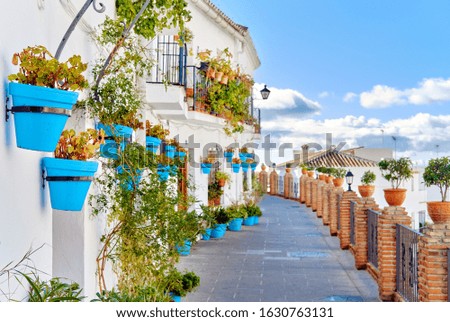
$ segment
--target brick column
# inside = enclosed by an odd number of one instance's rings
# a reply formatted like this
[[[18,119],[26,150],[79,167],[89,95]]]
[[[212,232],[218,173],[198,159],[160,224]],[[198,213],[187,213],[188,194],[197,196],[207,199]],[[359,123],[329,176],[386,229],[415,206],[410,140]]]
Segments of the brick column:
[[[268,179],[268,173],[264,170],[262,170],[259,174],[259,182],[261,186],[261,188],[263,193],[267,193]]]
[[[332,183],[327,183],[323,186],[322,201],[322,220],[324,225],[329,225],[330,223],[330,218],[329,214],[330,208],[330,202],[331,192],[333,188],[334,187]]]
[[[311,196],[312,201],[312,205],[311,207],[314,212],[318,211],[317,210],[318,192],[318,185],[319,181],[318,179],[314,179],[312,182],[312,188],[311,192],[312,198]]]
[[[358,197],[355,191],[344,191],[343,194],[339,207],[340,207],[340,228],[338,232],[338,236],[340,240],[340,245],[341,249],[348,249],[350,245],[350,229],[351,231],[350,222],[350,201],[358,201]]]
[[[293,174],[291,173],[286,173],[284,177],[284,198],[289,199],[291,195],[291,193],[293,189]]]
[[[270,195],[277,195],[278,193],[278,175],[276,171],[274,170],[273,170],[270,175]]]
[[[306,189],[307,175],[302,175],[300,179],[300,203],[306,203]]]
[[[306,204],[308,207],[312,207],[312,184],[314,180],[313,178],[309,177],[308,177],[306,181],[306,187],[305,191],[306,195]]]
[[[317,217],[322,218],[323,216],[323,189],[326,183],[324,181],[320,180],[318,181],[317,194]]]
[[[357,206],[355,213],[355,245],[353,246],[353,250],[355,258],[355,267],[358,269],[365,269],[367,265],[368,259],[368,210],[371,209],[375,211],[380,211],[378,204],[375,202],[374,198],[370,197],[371,198],[361,198]]]
[[[411,219],[407,214],[407,212],[404,207],[387,207],[383,209],[378,221],[378,268],[379,272],[378,279],[379,291],[380,299],[383,301],[393,301],[396,288],[396,224],[401,224],[410,227],[411,225]]]
[[[343,188],[341,187],[337,188],[335,187],[331,189],[330,196],[329,210],[330,226],[330,234],[333,236],[337,236],[338,232],[338,207],[339,209],[338,197],[343,194]]]
[[[427,227],[419,241],[419,302],[448,302],[448,266],[447,249],[450,248],[450,223],[445,224],[433,224]]]

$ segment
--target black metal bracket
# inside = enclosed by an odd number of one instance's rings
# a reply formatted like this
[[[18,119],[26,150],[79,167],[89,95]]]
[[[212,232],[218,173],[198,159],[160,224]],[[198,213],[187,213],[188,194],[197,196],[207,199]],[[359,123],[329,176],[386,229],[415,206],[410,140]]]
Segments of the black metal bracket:
[[[78,23],[91,4],[93,4],[93,7],[96,12],[101,13],[105,12],[106,8],[104,4],[101,2],[97,2],[100,0],[87,0],[74,19],[70,25],[68,29],[64,35],[60,43],[56,52],[55,57],[58,60],[67,42],[75,28]]]
[[[45,189],[45,181],[50,182],[60,182],[64,181],[81,182],[88,182],[93,181],[93,177],[91,176],[45,176],[45,170],[42,170],[42,188]]]
[[[71,110],[66,109],[62,108],[47,107],[41,106],[14,106],[10,108],[8,108],[6,103],[5,114],[5,119],[7,123],[9,119],[9,113],[36,113],[51,114],[64,115],[70,117],[71,115]],[[7,103],[9,100],[9,98],[7,98]]]

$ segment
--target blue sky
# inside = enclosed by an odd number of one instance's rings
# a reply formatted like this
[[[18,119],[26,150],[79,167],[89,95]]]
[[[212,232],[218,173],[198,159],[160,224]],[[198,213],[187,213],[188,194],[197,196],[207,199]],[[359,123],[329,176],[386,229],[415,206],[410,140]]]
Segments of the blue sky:
[[[392,135],[398,139],[397,149],[400,155],[410,156],[420,164],[437,155],[450,154],[450,144],[447,139],[450,127],[450,0],[382,0],[372,1],[350,0],[281,0],[276,2],[267,0],[254,1],[246,0],[212,0],[215,4],[236,22],[248,26],[262,63],[254,76],[257,83],[267,83],[275,95],[266,102],[258,102],[263,110],[263,134],[270,133],[281,142],[292,142],[295,147],[312,142],[322,143],[325,139],[325,133],[330,132],[337,142],[346,141],[351,146],[382,147],[394,147]]]

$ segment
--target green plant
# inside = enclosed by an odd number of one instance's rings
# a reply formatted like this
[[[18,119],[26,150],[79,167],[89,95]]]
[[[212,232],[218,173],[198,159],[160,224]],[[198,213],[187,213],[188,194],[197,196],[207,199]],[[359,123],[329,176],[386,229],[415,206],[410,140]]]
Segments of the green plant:
[[[216,171],[215,175],[215,179],[218,180],[224,180],[225,182],[229,182],[231,180],[231,176],[227,173],[222,171]]]
[[[202,212],[200,216],[201,219],[203,224],[203,228],[208,228],[213,227],[216,223],[215,208],[211,207],[212,206],[200,205]]]
[[[246,213],[247,211],[248,216],[255,216],[259,217],[262,216],[262,212],[259,206],[254,203],[250,202],[245,205]]]
[[[219,185],[218,182],[214,181],[208,185],[208,200],[214,200],[221,197],[223,195],[223,191]]]
[[[332,175],[336,178],[344,178],[347,172],[346,169],[342,168],[332,168],[330,172],[331,172]]]
[[[230,220],[238,218],[247,218],[248,216],[247,210],[246,209],[244,205],[234,204],[230,206],[226,208],[225,209],[225,210]]]
[[[87,68],[87,64],[82,63],[80,55],[75,55],[71,57],[64,63],[60,62],[55,58],[51,54],[44,46],[25,47],[22,52],[13,54],[12,64],[20,66],[18,73],[9,75],[8,78],[9,81],[17,81],[19,83],[73,91],[83,89],[88,87],[88,83],[82,74]]]
[[[101,144],[105,143],[104,142],[104,138],[105,134],[103,130],[98,131],[94,129],[87,129],[86,131],[76,134],[75,130],[71,129],[69,130],[64,130],[62,133],[55,150],[55,157],[58,158],[74,160],[82,160],[84,161],[93,158],[96,154]]]
[[[448,189],[450,185],[450,157],[441,157],[439,158],[431,159],[425,169],[423,176],[424,182],[427,187],[434,185],[438,187],[441,195],[441,201],[444,202],[447,200],[447,195]]]
[[[166,287],[167,291],[176,295],[184,297],[187,293],[192,291],[200,285],[200,278],[194,272],[190,272],[182,273],[175,269],[173,269],[167,274],[166,279]]]
[[[146,123],[146,136],[150,136],[155,137],[161,140],[164,140],[170,133],[171,132],[167,129],[163,129],[165,128],[160,124],[151,125],[150,121],[147,120]]]
[[[83,300],[84,296],[81,295],[82,291],[77,283],[73,282],[67,283],[56,277],[46,281],[42,281],[38,275],[34,273],[30,275],[21,272],[17,272],[23,276],[29,285],[28,298],[28,302],[78,302]]]
[[[365,172],[361,178],[361,183],[364,185],[371,185],[375,182],[376,178],[376,174],[369,170]]]
[[[223,207],[219,206],[220,207],[213,207],[211,208],[211,212],[217,224],[227,224],[230,220],[227,213]]]
[[[169,302],[171,299],[166,290],[160,287],[147,286],[149,287],[138,287],[135,292],[131,294],[125,291],[122,292],[113,288],[114,289],[109,290],[105,290],[96,293],[97,298],[90,301],[93,302]]]
[[[380,161],[378,164],[384,178],[390,182],[393,189],[397,189],[403,181],[409,179],[413,177],[412,168],[412,163],[410,159],[406,157],[403,157],[397,160],[393,159]]]

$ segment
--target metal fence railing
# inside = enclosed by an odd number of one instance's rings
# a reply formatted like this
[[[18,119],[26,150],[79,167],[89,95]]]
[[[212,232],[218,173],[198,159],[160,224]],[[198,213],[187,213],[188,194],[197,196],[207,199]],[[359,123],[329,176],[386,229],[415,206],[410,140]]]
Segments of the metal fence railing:
[[[351,245],[356,245],[355,238],[355,212],[357,203],[354,201],[350,201],[350,241]]]
[[[369,208],[368,213],[368,262],[378,269],[378,223],[379,213]]]
[[[407,302],[419,302],[418,287],[418,254],[419,250],[418,245],[419,237],[423,235],[421,233],[403,225],[396,224],[396,262],[397,268],[396,281],[397,291]]]

